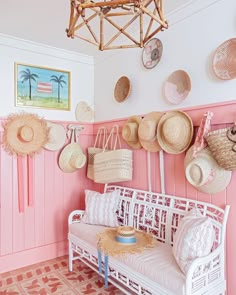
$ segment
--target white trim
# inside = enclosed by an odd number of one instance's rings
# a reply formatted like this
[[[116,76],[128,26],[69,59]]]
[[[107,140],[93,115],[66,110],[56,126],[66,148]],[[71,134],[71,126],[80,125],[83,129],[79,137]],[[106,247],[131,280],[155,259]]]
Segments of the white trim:
[[[203,10],[204,10],[222,0],[189,0],[177,8],[172,10],[169,12],[165,14],[165,18],[168,22],[170,26],[176,25],[178,23],[198,13]]]
[[[94,65],[94,58],[91,56],[85,55],[71,51],[68,51],[63,49],[50,46],[43,44],[38,43],[31,41],[18,38],[9,35],[1,34],[0,32],[0,46],[2,46],[14,48],[20,50],[28,51],[30,52],[43,54],[48,56],[55,57],[62,59],[65,59],[70,61],[75,62],[92,65]]]

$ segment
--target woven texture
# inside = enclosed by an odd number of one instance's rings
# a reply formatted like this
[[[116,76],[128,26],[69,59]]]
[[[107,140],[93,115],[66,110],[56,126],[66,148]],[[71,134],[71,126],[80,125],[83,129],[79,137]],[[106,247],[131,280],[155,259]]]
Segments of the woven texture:
[[[107,138],[107,129],[104,127],[100,127],[97,132],[94,145],[93,147],[88,147],[87,151],[88,153],[88,158],[87,173],[87,177],[90,179],[94,180],[94,158],[95,154],[102,152],[104,148]]]
[[[225,170],[229,170],[231,171],[235,169],[236,169],[236,152],[233,150],[236,143],[228,139],[227,133],[232,129],[228,128],[223,128],[225,129],[219,129],[208,133],[206,137],[206,140],[211,151],[213,155],[219,166],[223,167]]]
[[[113,256],[131,253],[139,253],[143,251],[144,249],[149,248],[154,246],[155,240],[152,236],[152,235],[147,233],[143,231],[137,231],[136,229],[135,235],[136,239],[136,243],[127,245],[126,244],[118,243],[115,238],[117,234],[117,229],[106,229],[105,231],[99,234],[98,235],[98,242],[100,250],[107,255]]]
[[[118,150],[109,151],[96,154],[94,158],[94,181],[98,183],[109,183],[125,181],[132,180],[133,170],[133,166],[132,151],[127,149],[116,149]]]
[[[227,40],[220,45],[216,50],[214,54],[213,61],[213,69],[215,73],[218,78],[224,80],[228,80],[236,78],[236,53],[235,55],[236,49],[236,38],[232,38],[232,39]]]
[[[82,220],[84,223],[109,226],[114,227],[115,227],[119,225],[116,213],[118,205],[119,199],[119,190],[116,190],[112,192],[102,194],[94,191],[89,190],[85,190],[85,200],[86,208],[85,213]]]

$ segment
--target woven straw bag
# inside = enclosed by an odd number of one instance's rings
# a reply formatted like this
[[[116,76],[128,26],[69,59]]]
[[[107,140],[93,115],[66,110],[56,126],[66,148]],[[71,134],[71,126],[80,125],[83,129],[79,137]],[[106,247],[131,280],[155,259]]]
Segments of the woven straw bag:
[[[103,126],[98,129],[93,147],[88,147],[88,158],[87,173],[87,177],[90,179],[94,180],[94,158],[95,154],[102,152],[105,147],[105,146],[107,139],[107,131],[106,127]]]
[[[206,137],[206,140],[211,151],[213,155],[219,166],[220,166],[226,170],[230,170],[231,171],[235,169],[236,169],[236,126],[234,126],[230,128],[219,129],[208,133]]]
[[[97,183],[111,183],[132,180],[133,170],[133,154],[131,150],[127,149],[122,149],[119,136],[119,126],[113,126],[109,135],[103,152],[99,153],[94,156],[94,181]],[[113,148],[112,150],[106,151],[106,148],[109,143],[112,144]],[[116,147],[119,145],[119,148]]]

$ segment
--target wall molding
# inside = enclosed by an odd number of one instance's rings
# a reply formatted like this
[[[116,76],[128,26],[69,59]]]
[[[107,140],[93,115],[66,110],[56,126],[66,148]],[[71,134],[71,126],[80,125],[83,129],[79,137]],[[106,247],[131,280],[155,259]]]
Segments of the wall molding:
[[[189,0],[184,3],[185,4],[180,5],[177,9],[174,9],[169,12],[165,14],[165,17],[169,23],[170,26],[173,26],[182,21],[204,10],[221,1],[223,0]]]
[[[0,46],[9,47],[20,50],[27,51],[34,53],[42,54],[48,56],[55,58],[65,59],[73,62],[86,64],[90,65],[94,65],[94,58],[91,56],[84,55],[80,53],[75,53],[75,52],[62,49],[31,41],[22,39],[8,35],[2,34],[0,32]]]

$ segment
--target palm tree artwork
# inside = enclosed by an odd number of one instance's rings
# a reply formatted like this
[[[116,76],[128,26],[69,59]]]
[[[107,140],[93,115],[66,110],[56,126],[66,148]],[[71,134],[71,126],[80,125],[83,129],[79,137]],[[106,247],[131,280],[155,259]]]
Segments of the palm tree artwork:
[[[57,96],[58,102],[58,103],[62,102],[60,100],[60,90],[61,86],[63,89],[63,84],[65,85],[67,84],[65,80],[64,79],[64,75],[57,76],[55,75],[51,75],[51,77],[50,81],[55,82],[57,85],[57,92],[58,98]]]
[[[31,100],[32,96],[32,81],[35,81],[35,83],[38,77],[39,79],[38,75],[31,72],[30,69],[26,68],[25,70],[20,71],[20,78],[22,83],[27,82],[28,80],[29,90],[29,100]]]

